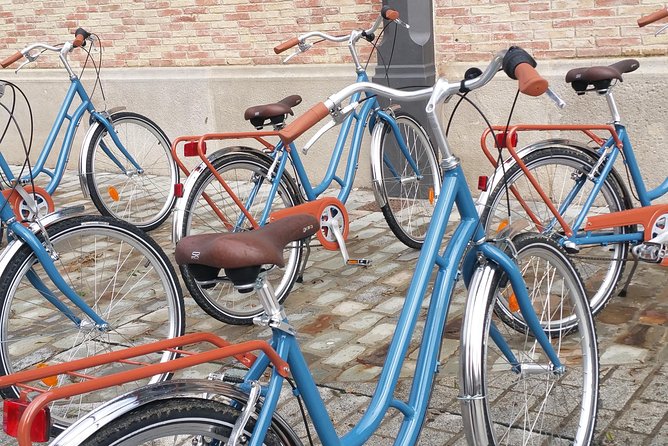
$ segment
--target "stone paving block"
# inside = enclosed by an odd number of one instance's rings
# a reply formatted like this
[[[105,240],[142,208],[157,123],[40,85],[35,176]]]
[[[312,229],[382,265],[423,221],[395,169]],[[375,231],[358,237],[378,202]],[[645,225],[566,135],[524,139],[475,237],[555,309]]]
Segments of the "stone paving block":
[[[394,332],[396,326],[394,324],[390,324],[384,323],[376,326],[371,330],[360,338],[358,340],[359,343],[370,345],[377,345],[379,342],[384,341],[391,337]]]
[[[654,401],[648,401],[640,399],[633,402],[629,410],[625,412],[619,421],[618,426],[629,432],[634,432],[647,435],[651,434],[659,422],[665,417],[668,412],[668,404]]]
[[[645,399],[650,400],[658,401],[668,403],[668,387],[665,382],[666,381],[666,377],[662,375],[657,375],[650,379],[649,383],[640,396]]]
[[[600,403],[602,408],[613,410],[618,410],[622,408],[631,397],[637,389],[631,382],[623,380],[613,379],[608,379],[601,384],[609,391],[602,394],[600,398]]]

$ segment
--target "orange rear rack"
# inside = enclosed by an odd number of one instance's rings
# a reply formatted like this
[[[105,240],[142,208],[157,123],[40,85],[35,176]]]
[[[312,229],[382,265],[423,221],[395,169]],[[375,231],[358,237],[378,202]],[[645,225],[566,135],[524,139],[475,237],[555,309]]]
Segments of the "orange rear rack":
[[[16,386],[22,389],[20,399],[27,399],[28,393],[35,392],[40,393],[30,403],[21,417],[18,427],[18,446],[31,446],[30,432],[32,424],[39,412],[54,400],[69,398],[73,396],[91,392],[210,362],[216,361],[233,356],[247,367],[251,366],[257,357],[250,352],[259,350],[265,353],[280,375],[286,377],[290,374],[289,366],[267,342],[256,340],[232,344],[212,333],[195,333],[187,335],[68,362],[0,377],[0,387]],[[62,374],[73,376],[84,379],[84,381],[44,390],[36,388],[27,383]],[[107,364],[117,362],[137,367],[132,369],[98,377],[89,376],[79,373],[80,370]],[[160,363],[147,364],[132,360],[132,358],[163,351],[177,351],[181,357]],[[210,344],[215,348],[197,353],[183,350],[182,347],[196,344]]]
[[[597,130],[609,132],[617,147],[621,150],[622,143],[613,125],[601,125],[595,124],[575,125],[519,124],[510,126],[494,126],[485,130],[481,137],[481,147],[483,152],[495,169],[499,166],[497,160],[492,154],[487,145],[487,139],[492,130],[496,132],[505,133],[505,148],[520,167],[545,204],[564,230],[565,234],[569,237],[573,235],[572,228],[565,221],[538,182],[528,169],[521,158],[517,153],[514,143],[517,139],[517,132],[524,131],[557,131],[582,132],[596,144],[602,146],[606,141],[593,132]],[[536,226],[537,231],[542,232],[543,228],[539,218],[531,210],[514,186],[508,188]]]
[[[251,139],[257,141],[268,150],[272,150],[276,147],[263,138],[271,136],[278,136],[278,131],[256,131],[250,132],[211,133],[202,135],[181,136],[175,139],[172,144],[171,149],[172,156],[180,170],[188,177],[190,172],[181,159],[178,152],[178,148],[180,144],[191,143],[197,143],[197,154],[242,212],[254,228],[258,228],[259,224],[251,215],[237,196],[214,167],[205,153],[206,140],[232,140]],[[221,220],[228,230],[232,230],[234,226],[223,214],[213,200],[204,192],[203,197],[212,209]]]

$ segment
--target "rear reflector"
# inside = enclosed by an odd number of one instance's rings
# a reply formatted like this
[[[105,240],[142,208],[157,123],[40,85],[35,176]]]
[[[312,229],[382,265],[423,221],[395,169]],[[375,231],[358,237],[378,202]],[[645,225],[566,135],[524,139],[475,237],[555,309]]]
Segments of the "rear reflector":
[[[184,156],[188,157],[193,156],[198,156],[198,143],[193,141],[184,144]],[[205,155],[207,151],[206,143],[202,141],[202,150]]]
[[[18,434],[18,426],[22,415],[25,411],[29,402],[16,399],[3,400],[3,429],[6,434],[16,438]],[[30,437],[32,442],[45,442],[49,440],[49,436],[51,421],[49,408],[45,406],[38,414],[31,427]]]
[[[176,183],[178,184],[174,184],[174,193],[177,198],[179,198],[183,197],[184,189],[184,185],[181,183]]]
[[[487,191],[488,187],[488,183],[489,179],[488,176],[486,176],[482,175],[484,176],[479,176],[478,181],[478,190],[483,191]]]
[[[496,144],[498,148],[507,148],[509,144],[513,147],[517,147],[518,139],[517,133],[512,133],[512,137],[507,141],[507,135],[504,131],[504,133],[495,134]]]

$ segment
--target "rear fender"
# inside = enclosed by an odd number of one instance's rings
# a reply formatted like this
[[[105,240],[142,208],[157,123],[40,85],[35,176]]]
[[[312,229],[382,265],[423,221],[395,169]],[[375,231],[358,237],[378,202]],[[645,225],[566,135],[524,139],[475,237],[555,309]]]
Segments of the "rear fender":
[[[233,385],[217,380],[173,380],[154,384],[137,389],[120,396],[98,407],[75,422],[55,439],[49,446],[76,446],[89,437],[98,430],[127,413],[131,411],[156,401],[178,398],[203,398],[212,399],[240,410],[244,407],[248,399],[248,394]],[[289,425],[278,415],[274,414],[272,420],[272,426],[285,445],[301,445],[299,438]],[[252,416],[257,417],[261,408],[261,403],[257,404]]]

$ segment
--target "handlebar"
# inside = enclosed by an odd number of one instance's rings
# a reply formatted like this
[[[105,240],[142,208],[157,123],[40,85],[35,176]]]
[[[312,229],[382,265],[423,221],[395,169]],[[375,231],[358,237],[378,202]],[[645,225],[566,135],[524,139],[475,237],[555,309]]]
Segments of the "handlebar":
[[[92,35],[82,28],[78,28],[75,32],[75,38],[71,43],[67,43],[61,46],[55,46],[42,43],[36,43],[30,45],[1,61],[0,64],[1,68],[6,68],[18,61],[23,57],[29,59],[24,64],[35,60],[39,55],[39,53],[33,54],[33,50],[50,51],[59,52],[62,56],[63,51],[69,52],[74,48],[85,46],[86,40]]]
[[[316,37],[329,41],[336,42],[342,42],[349,41],[349,45],[358,41],[360,37],[372,35],[378,28],[384,19],[392,21],[400,22],[399,17],[399,12],[386,6],[384,6],[375,22],[369,29],[361,31],[354,31],[349,34],[341,36],[334,36],[318,31],[310,32],[288,40],[279,44],[274,47],[275,54],[280,54],[287,50],[296,46],[300,47],[297,53],[305,51],[311,46],[306,45],[306,41],[311,38]]]
[[[317,104],[280,131],[279,135],[284,144],[290,144],[298,137],[315,125],[329,114],[336,116],[340,113],[340,104],[355,93],[364,92],[368,95],[372,94],[398,100],[411,101],[423,100],[429,98],[427,109],[428,118],[431,124],[435,109],[436,103],[443,103],[450,97],[463,89],[472,90],[482,87],[490,81],[502,67],[510,77],[518,80],[520,92],[532,96],[538,96],[544,93],[548,87],[548,82],[539,75],[534,68],[535,62],[528,53],[516,46],[509,49],[499,52],[481,75],[476,78],[459,82],[449,83],[443,79],[439,79],[433,87],[412,91],[399,90],[381,85],[368,82],[359,82],[348,86],[331,96],[325,101]]]
[[[664,8],[654,12],[646,16],[644,16],[637,20],[638,26],[643,27],[650,24],[662,19],[668,17],[668,8]]]

